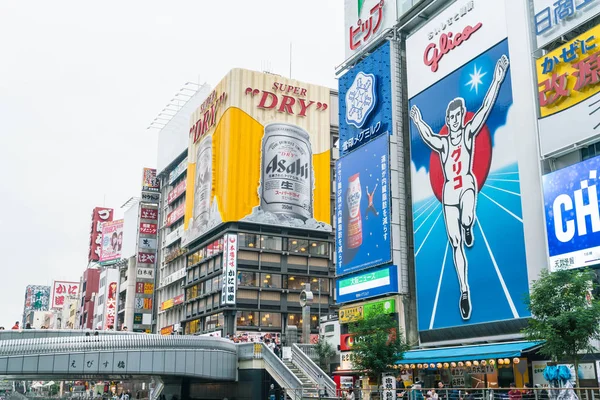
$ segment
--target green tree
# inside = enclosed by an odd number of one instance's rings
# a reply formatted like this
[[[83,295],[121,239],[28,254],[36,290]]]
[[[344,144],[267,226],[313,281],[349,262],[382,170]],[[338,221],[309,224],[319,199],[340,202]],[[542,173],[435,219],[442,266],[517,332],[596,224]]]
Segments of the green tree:
[[[332,345],[321,337],[320,337],[315,347],[318,357],[319,366],[325,371],[330,372],[330,360],[332,356],[336,354],[336,352]]]
[[[594,351],[591,340],[600,338],[600,301],[592,298],[591,293],[594,287],[595,272],[587,269],[568,270],[562,269],[553,272],[545,270],[541,273],[540,278],[533,283],[529,300],[529,306],[532,316],[523,332],[528,340],[545,340],[539,352],[549,357],[555,362],[572,362],[576,372],[576,386],[579,387],[578,367],[581,353]]]
[[[409,348],[404,339],[402,334],[399,330],[398,324],[392,316],[387,314],[379,314],[357,322],[349,326],[350,333],[354,335],[354,342],[350,358],[353,364],[354,370],[360,370],[372,380],[376,380],[379,388],[382,378],[382,373],[390,371],[395,364],[402,359],[404,354]]]

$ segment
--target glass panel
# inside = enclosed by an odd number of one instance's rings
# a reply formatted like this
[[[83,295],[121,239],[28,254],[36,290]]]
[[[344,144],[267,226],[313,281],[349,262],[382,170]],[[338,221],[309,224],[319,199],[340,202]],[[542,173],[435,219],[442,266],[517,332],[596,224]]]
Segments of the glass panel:
[[[261,326],[268,327],[281,327],[281,314],[279,313],[265,312],[261,312],[260,315],[261,323],[260,321]]]
[[[282,282],[281,275],[277,274],[265,273],[261,273],[261,287],[268,288],[282,288]]]
[[[281,251],[282,249],[282,239],[283,238],[274,236],[266,235],[262,235],[260,239],[260,244],[262,249],[270,250],[274,250]]]
[[[253,272],[239,271],[238,274],[238,286],[254,287],[258,287],[258,273]]]
[[[301,319],[301,314],[295,314],[289,313],[288,316],[288,321],[287,323],[288,325],[299,326]]]
[[[328,279],[326,278],[316,278],[314,277],[310,279],[311,287],[311,291],[315,293],[315,294],[319,292],[324,293],[328,293]]]
[[[311,329],[317,329],[319,325],[318,319],[317,315],[312,315],[311,318],[310,325]]]
[[[210,273],[214,271],[214,259],[212,259],[208,261],[207,266],[207,273]]]
[[[217,277],[213,277],[212,282],[212,287],[214,291],[215,291],[221,288],[221,284],[220,286],[219,281],[220,276],[215,276]]]
[[[193,280],[197,280],[199,277],[199,267],[195,267],[194,269],[193,267]]]
[[[256,326],[257,321],[259,321],[259,313],[255,311],[237,311],[236,316],[237,326]]]
[[[327,242],[319,241],[312,241],[310,242],[309,253],[312,255],[327,256],[328,254],[328,247],[329,247]]]
[[[212,280],[208,279],[210,280],[205,281],[205,293],[209,293],[211,292],[213,288],[212,284]]]
[[[296,276],[290,275],[292,276],[288,276],[287,283],[287,289],[294,290],[304,290],[305,288],[305,282],[306,284],[308,278],[306,277],[300,276]]]
[[[240,247],[244,247],[255,248],[257,247],[258,237],[258,235],[245,233],[239,233],[238,236],[238,242]]]
[[[205,276],[207,273],[207,264],[205,263],[201,265],[200,270],[200,276]]]
[[[308,240],[300,239],[295,239],[292,238],[288,239],[288,248],[290,252],[295,253],[307,253],[308,247]]]
[[[223,313],[219,313],[218,315],[217,313],[217,326],[219,327],[223,327],[224,325],[224,315]]]
[[[187,271],[187,280],[188,282],[192,282],[193,278],[193,269],[191,269]]]

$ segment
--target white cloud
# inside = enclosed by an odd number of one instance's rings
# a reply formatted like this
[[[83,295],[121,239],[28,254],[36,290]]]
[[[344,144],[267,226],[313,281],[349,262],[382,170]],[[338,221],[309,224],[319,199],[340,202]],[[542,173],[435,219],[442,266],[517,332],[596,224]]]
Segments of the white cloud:
[[[414,162],[411,161],[412,190],[412,199],[413,203],[432,197],[434,195],[431,187],[429,175],[427,171],[424,167],[420,168],[417,172]]]
[[[515,144],[516,146],[515,135],[522,131],[518,126],[518,122],[512,105],[507,112],[506,124],[498,128],[494,136],[494,144],[490,172],[493,172],[501,168],[514,163],[517,161]]]

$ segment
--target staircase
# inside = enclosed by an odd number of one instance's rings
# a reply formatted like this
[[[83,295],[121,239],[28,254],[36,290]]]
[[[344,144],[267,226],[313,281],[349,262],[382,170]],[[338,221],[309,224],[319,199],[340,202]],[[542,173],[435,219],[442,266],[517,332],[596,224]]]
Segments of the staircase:
[[[290,360],[283,360],[284,363],[302,383],[302,387],[303,397],[319,397],[318,388],[305,373],[301,370]]]

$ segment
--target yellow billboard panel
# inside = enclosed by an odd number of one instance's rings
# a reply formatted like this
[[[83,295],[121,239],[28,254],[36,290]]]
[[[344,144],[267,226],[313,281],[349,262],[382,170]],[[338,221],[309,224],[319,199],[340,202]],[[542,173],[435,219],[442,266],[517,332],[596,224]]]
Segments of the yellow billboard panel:
[[[223,79],[208,98],[191,116],[189,137],[185,224],[184,245],[210,229],[224,222],[244,221],[329,231],[331,182],[330,169],[330,89],[305,83],[275,75],[234,68]]]

